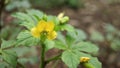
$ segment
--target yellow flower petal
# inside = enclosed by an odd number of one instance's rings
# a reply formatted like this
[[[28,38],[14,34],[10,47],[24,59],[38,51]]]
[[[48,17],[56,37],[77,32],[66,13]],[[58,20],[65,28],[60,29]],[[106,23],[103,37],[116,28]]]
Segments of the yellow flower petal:
[[[42,21],[39,21],[36,27],[39,31],[40,32],[41,32],[45,29],[46,23],[44,20],[40,20]]]
[[[43,20],[42,20],[38,22],[37,26],[31,29],[31,32],[34,37],[39,37],[44,35],[45,36],[49,39],[51,40],[56,38],[57,34],[54,30],[54,23],[52,22],[47,22]]]
[[[54,23],[52,22],[47,22],[47,23],[45,27],[45,31],[48,31],[49,32],[54,30]]]
[[[31,29],[31,33],[34,37],[38,38],[40,35],[40,34],[36,27],[35,27]]]
[[[47,37],[49,40],[52,40],[56,38],[57,37],[57,33],[54,31],[53,31],[49,33]]]

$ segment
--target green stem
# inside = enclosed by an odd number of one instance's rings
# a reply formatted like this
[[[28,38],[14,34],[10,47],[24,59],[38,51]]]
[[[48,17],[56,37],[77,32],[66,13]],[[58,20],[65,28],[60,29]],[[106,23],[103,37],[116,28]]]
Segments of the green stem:
[[[17,62],[18,67],[23,68],[25,68],[21,63]]]
[[[86,68],[96,68],[91,64],[86,62],[82,64],[84,65],[83,66]]]
[[[2,53],[2,49],[0,49],[0,56]]]
[[[42,47],[41,52],[41,56],[40,59],[41,57],[40,61],[41,59],[40,64],[40,68],[45,68],[45,45],[42,41],[41,49]]]
[[[46,64],[50,62],[51,61],[56,60],[60,58],[61,54],[58,55],[47,60],[46,59]]]

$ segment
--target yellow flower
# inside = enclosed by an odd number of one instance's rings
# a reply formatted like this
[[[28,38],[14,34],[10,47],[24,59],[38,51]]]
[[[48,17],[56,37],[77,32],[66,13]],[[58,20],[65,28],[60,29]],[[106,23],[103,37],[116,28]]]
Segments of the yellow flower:
[[[81,57],[80,60],[80,62],[87,62],[91,59],[88,57]]]
[[[42,20],[40,21],[39,21],[37,25],[31,29],[31,33],[34,37],[38,38],[44,35],[45,36],[49,39],[52,40],[56,38],[57,34],[54,30],[54,26],[55,26],[53,22],[47,22],[43,20]]]

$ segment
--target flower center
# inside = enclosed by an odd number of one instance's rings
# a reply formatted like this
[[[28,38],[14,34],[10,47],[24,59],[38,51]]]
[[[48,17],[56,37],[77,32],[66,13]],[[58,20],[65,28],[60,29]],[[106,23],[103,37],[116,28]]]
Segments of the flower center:
[[[48,35],[48,31],[42,31],[41,34],[45,36]]]

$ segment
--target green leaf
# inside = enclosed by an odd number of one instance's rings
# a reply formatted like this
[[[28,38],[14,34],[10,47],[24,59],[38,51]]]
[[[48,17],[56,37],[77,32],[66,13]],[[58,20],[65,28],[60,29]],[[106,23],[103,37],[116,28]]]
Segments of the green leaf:
[[[59,21],[56,16],[49,15],[48,17],[47,15],[47,21],[53,21],[55,24],[56,25],[60,24],[59,23]]]
[[[106,24],[104,28],[105,28],[105,29],[108,33],[112,33],[116,31],[117,30],[114,26],[110,24]]]
[[[0,55],[0,68],[14,68],[7,63],[3,61],[2,55]]]
[[[30,17],[32,16],[28,16],[30,15],[23,13],[19,12],[17,13],[12,15],[12,16],[17,18],[23,21],[21,23],[19,23],[29,29],[33,28],[35,25],[35,21]]]
[[[67,33],[66,38],[66,42],[68,46],[70,46],[74,44],[75,42],[75,38],[74,38]],[[71,33],[72,33],[72,32],[71,31]]]
[[[101,64],[96,57],[93,57],[89,54],[81,52],[77,50],[71,49],[69,49],[65,51],[62,53],[62,61],[70,68],[77,68],[77,67],[80,62],[80,58],[83,57],[88,57],[91,59],[87,62],[96,68],[103,68],[101,67],[102,65]]]
[[[79,55],[77,53],[67,50],[69,51],[64,51],[62,55],[62,61],[70,68],[77,68],[78,65],[80,61],[79,60]]]
[[[24,21],[25,22],[21,22],[20,25],[25,27],[30,30],[35,26],[35,24]]]
[[[66,25],[61,25],[61,30],[73,31],[74,31],[74,27],[69,24],[64,24]]]
[[[92,31],[90,38],[91,40],[96,41],[101,41],[99,42],[104,41],[104,37],[103,36],[100,32],[96,31]]]
[[[55,46],[53,47],[64,50],[67,48],[67,45],[62,42],[58,40],[55,41]]]
[[[33,10],[27,10],[28,16],[29,14],[32,18],[33,19],[34,19],[36,23],[39,23],[37,22],[41,20],[39,19],[42,19],[44,15],[45,14],[41,11],[32,9]]]
[[[55,44],[55,42],[50,40],[46,40],[45,43],[46,48],[45,46],[46,51],[48,51],[48,50],[53,48]]]
[[[62,34],[61,32],[57,32],[57,39],[63,43],[65,44],[66,42],[65,38]]]
[[[98,52],[98,47],[95,45],[89,42],[80,42],[78,43],[72,47],[72,49],[77,50],[83,52],[91,53],[94,54]]]
[[[66,38],[66,42],[70,45],[72,45],[72,43],[79,42],[85,40],[87,37],[85,33],[81,30],[79,29],[80,30],[77,29],[71,32],[67,32]]]
[[[23,21],[31,22],[34,23],[34,20],[28,15],[24,13],[20,12],[13,14],[12,16],[17,18]]]
[[[101,64],[96,57],[92,57],[91,55],[85,53],[79,52],[78,51],[78,55],[81,57],[78,58],[85,57],[89,57],[91,59],[87,62],[90,64],[93,66],[95,67],[93,68],[103,68],[101,67],[102,65]]]
[[[2,47],[2,49],[10,47],[14,45],[15,41],[13,40],[6,41],[2,39],[1,49]]]
[[[17,44],[16,42],[17,45],[15,46],[22,45],[28,46],[37,45],[40,40],[39,38],[36,38],[32,36],[30,32],[26,30],[26,31],[21,32],[18,36],[17,39]]]
[[[96,57],[92,57],[91,55],[84,53],[80,52],[78,53],[81,59],[81,57],[89,57],[91,59],[87,62],[89,63],[96,68],[103,68],[100,66],[102,66],[98,59]]]
[[[89,63],[90,63],[96,68],[102,68],[102,64],[100,63],[96,57],[91,57]]]
[[[16,68],[17,60],[17,56],[15,52],[11,50],[5,50],[3,51],[2,52],[2,56],[4,60],[5,61],[15,68]]]
[[[76,28],[77,39],[76,37],[77,41],[84,40],[88,37],[87,36],[86,34],[83,30],[77,29]]]
[[[120,51],[120,39],[116,39],[118,38],[114,39],[111,43],[111,48],[116,51]]]
[[[0,32],[0,38],[7,39],[10,31],[8,30],[11,28],[7,25],[1,29]]]
[[[14,50],[17,54],[18,57],[21,57],[28,53],[32,53],[30,52],[31,48],[29,47],[18,47],[11,49]]]

